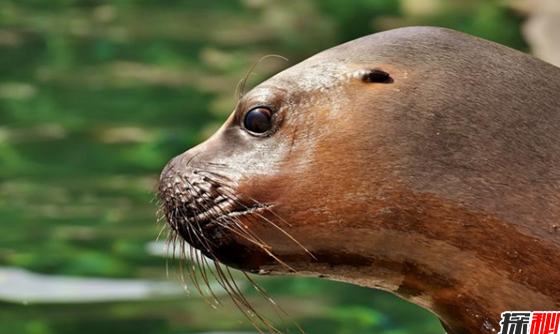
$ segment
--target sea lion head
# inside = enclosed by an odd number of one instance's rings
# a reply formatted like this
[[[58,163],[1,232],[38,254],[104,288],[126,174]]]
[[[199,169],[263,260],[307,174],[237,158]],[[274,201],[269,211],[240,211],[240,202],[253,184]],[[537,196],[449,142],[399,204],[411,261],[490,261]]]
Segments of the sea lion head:
[[[382,112],[383,104],[399,89],[394,80],[403,74],[381,59],[372,58],[361,42],[327,50],[269,79],[243,96],[232,114],[218,131],[206,141],[171,160],[161,175],[159,191],[166,217],[173,230],[206,255],[236,268],[253,271],[266,270],[290,271],[304,263],[318,260],[312,254],[332,251],[333,238],[323,238],[328,228],[328,235],[341,235],[358,208],[355,203],[366,200],[369,183],[383,180],[387,175],[372,175],[372,166],[381,165],[372,161],[372,156],[383,159],[383,146],[374,147],[375,138],[382,140],[383,130],[374,125],[376,114]]]
[[[173,159],[162,172],[159,188],[162,210],[173,232],[209,257],[230,266],[250,272],[320,276],[390,291],[437,314],[449,333],[495,333],[499,327],[499,314],[506,310],[533,309],[557,309],[560,305],[558,274],[560,242],[557,235],[560,146],[558,139],[560,70],[530,56],[499,45],[445,29],[431,28],[404,28],[364,37],[318,54],[274,76],[243,96],[224,125],[207,141]]]

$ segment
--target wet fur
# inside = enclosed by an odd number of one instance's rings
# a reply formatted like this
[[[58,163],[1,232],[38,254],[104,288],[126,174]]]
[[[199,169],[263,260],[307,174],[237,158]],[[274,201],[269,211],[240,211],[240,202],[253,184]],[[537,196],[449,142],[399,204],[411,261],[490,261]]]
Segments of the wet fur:
[[[254,242],[229,232],[222,224],[202,235],[213,240],[215,246],[196,246],[217,260],[246,271],[324,277],[390,291],[439,315],[450,334],[493,333],[499,330],[500,313],[509,310],[555,310],[560,308],[560,193],[560,69],[518,51],[446,29],[434,28],[405,28],[364,37],[319,54],[279,74],[247,93],[223,127],[208,141],[173,160],[162,174],[160,193],[168,221],[173,202],[166,182],[180,174],[179,185],[184,187],[196,168],[223,175],[231,181],[231,195],[248,207],[260,202],[267,210],[235,218],[237,223],[249,230]],[[261,102],[274,108],[276,129],[268,137],[254,138],[239,127],[245,111]],[[363,78],[374,69],[389,73],[391,82],[369,82]],[[209,168],[207,162],[219,163]]]

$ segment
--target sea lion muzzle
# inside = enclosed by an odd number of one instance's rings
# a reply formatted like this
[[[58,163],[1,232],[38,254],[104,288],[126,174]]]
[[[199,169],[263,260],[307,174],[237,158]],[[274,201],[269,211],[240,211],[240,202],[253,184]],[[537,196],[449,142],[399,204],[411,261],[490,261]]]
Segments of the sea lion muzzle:
[[[254,270],[257,251],[252,250],[254,246],[243,242],[244,231],[245,227],[241,227],[240,217],[247,217],[266,210],[266,205],[257,203],[237,193],[232,185],[233,181],[219,173],[221,169],[219,164],[207,163],[200,160],[204,155],[188,151],[170,161],[162,173],[158,191],[162,204],[162,211],[171,229],[191,246],[199,250],[206,256],[234,267],[249,270]]]

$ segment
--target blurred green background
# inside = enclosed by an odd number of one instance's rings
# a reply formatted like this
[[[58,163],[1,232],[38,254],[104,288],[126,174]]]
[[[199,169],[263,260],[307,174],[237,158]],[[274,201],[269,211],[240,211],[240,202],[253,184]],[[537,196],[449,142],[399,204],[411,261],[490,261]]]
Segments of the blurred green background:
[[[131,333],[197,333],[217,331],[252,332],[251,325],[235,311],[213,310],[195,292],[188,296],[178,284],[176,262],[168,260],[168,277],[161,243],[154,242],[159,229],[155,224],[154,185],[163,166],[172,157],[202,141],[220,125],[236,105],[235,86],[257,60],[268,54],[280,54],[291,61],[270,59],[260,64],[250,82],[250,86],[324,49],[373,32],[409,25],[446,26],[528,51],[520,30],[524,17],[503,1],[464,0],[460,1],[428,0],[212,0],[200,1],[147,0],[0,0],[0,334]],[[255,278],[292,316],[279,328],[292,327],[295,319],[308,333],[335,334],[377,333],[382,334],[435,334],[443,332],[436,317],[387,293],[317,279],[271,278]],[[243,285],[257,309],[266,304],[249,285]]]

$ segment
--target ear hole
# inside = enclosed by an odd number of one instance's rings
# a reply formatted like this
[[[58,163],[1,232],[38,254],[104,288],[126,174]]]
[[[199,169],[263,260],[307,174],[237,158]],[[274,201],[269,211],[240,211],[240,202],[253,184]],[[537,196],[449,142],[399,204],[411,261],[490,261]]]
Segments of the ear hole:
[[[362,81],[366,83],[382,83],[386,84],[395,82],[394,81],[392,77],[391,77],[389,73],[383,70],[378,68],[374,68],[362,76]]]

